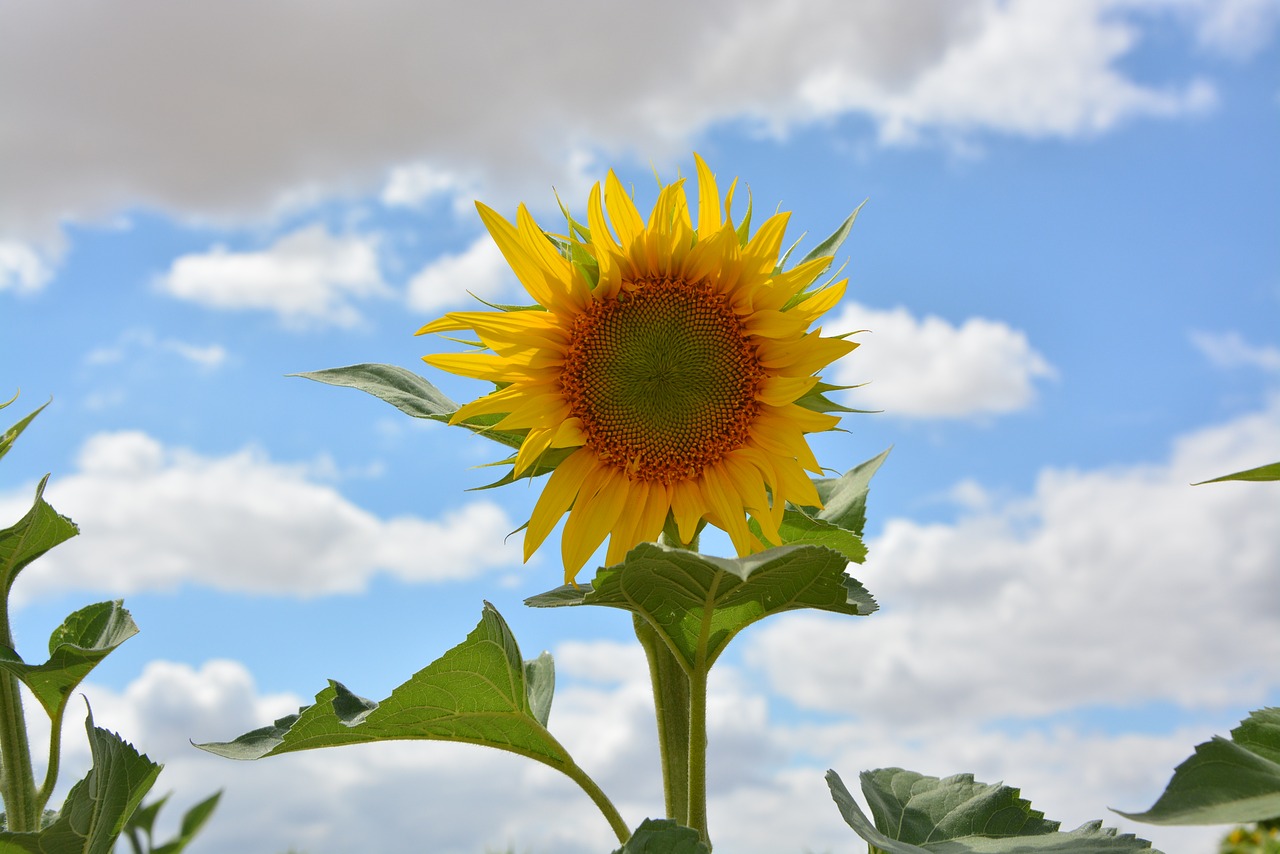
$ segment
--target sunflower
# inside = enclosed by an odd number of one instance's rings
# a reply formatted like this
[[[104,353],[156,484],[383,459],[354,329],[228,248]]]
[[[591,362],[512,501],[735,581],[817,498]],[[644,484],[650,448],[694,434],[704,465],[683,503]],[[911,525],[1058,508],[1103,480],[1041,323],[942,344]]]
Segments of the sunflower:
[[[565,515],[561,551],[568,583],[608,536],[607,562],[616,563],[637,543],[656,539],[665,528],[689,544],[706,523],[725,531],[741,557],[780,542],[779,528],[787,502],[816,508],[822,503],[806,471],[821,474],[805,434],[833,429],[838,423],[816,373],[858,345],[808,328],[843,296],[847,279],[813,287],[833,259],[818,256],[782,272],[778,258],[789,213],[777,213],[749,235],[750,207],[740,227],[730,219],[735,180],[722,203],[715,177],[697,154],[698,226],[692,222],[682,179],[662,187],[647,223],[612,170],[590,191],[586,226],[568,218],[568,236],[545,234],[522,204],[514,224],[477,201],[480,217],[535,305],[527,307],[495,306],[493,311],[454,312],[421,328],[418,334],[469,331],[478,339],[476,352],[427,355],[425,362],[450,372],[496,383],[497,390],[457,409],[452,424],[485,416],[494,429],[523,435],[510,477],[528,477],[554,467],[532,511],[523,542],[526,561]]]

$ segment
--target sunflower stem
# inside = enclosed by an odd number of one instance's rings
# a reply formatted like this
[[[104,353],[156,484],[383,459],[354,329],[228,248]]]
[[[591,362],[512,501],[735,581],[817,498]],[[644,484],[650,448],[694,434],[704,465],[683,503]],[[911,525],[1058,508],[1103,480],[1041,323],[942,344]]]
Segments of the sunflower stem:
[[[0,671],[0,799],[3,803],[8,831],[15,832],[33,832],[38,830],[40,815],[19,682],[15,674]],[[9,619],[7,589],[0,604],[0,643],[12,650],[13,644]]]
[[[668,649],[654,628],[638,615],[632,615],[635,632],[648,660],[654,698],[666,811],[666,817],[684,825],[688,826],[689,782],[689,716],[690,706],[688,677],[673,653]]]
[[[689,679],[689,693],[688,804],[687,826],[698,831],[703,842],[710,848],[711,844],[709,837],[707,821],[707,735],[706,722],[707,700],[707,670],[700,667]]]

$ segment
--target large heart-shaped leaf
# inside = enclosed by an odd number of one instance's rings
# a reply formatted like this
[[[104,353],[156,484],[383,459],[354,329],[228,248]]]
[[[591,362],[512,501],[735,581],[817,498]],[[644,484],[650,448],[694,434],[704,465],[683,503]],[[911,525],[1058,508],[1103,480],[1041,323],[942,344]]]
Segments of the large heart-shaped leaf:
[[[523,755],[564,771],[573,765],[569,755],[545,728],[555,675],[549,653],[528,663],[522,660],[514,637],[498,612],[486,602],[480,623],[462,642],[395,689],[381,704],[357,696],[335,680],[316,696],[316,704],[229,742],[200,744],[201,749],[233,759],[253,759],[307,749],[402,739],[444,740],[484,745]]]
[[[1116,812],[1133,820],[1160,825],[1197,825],[1253,822],[1280,817],[1280,708],[1270,707],[1255,711],[1231,732],[1230,740],[1218,736],[1197,746],[1193,755],[1177,766],[1167,787],[1150,809],[1141,813]]]
[[[47,474],[38,484],[32,509],[20,520],[12,526],[0,531],[0,594],[6,594],[20,571],[33,561],[57,545],[77,535],[80,530],[73,522],[57,513],[42,497],[48,480]]]
[[[838,552],[818,546],[782,546],[744,558],[726,559],[644,542],[629,552],[621,563],[598,570],[590,588],[567,585],[525,600],[531,606],[601,605],[631,611],[653,626],[690,673],[706,671],[734,636],[749,625],[773,613],[808,608],[864,616],[876,610],[876,603],[862,585],[844,572],[848,561]]]
[[[1152,850],[1148,841],[1090,822],[1071,832],[1060,832],[1058,822],[1045,820],[1013,787],[975,782],[971,774],[963,774],[945,778],[928,777],[896,767],[861,773],[862,788],[875,820],[870,822],[834,770],[826,775],[831,794],[845,820],[873,849],[891,854],[1024,854],[1111,854]]]

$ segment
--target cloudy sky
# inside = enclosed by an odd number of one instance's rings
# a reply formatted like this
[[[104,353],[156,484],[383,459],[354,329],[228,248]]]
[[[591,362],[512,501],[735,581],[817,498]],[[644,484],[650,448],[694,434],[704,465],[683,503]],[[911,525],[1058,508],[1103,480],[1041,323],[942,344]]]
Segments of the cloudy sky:
[[[53,472],[46,497],[84,533],[29,569],[14,589],[19,650],[34,659],[62,615],[94,600],[123,596],[143,631],[97,671],[86,690],[97,718],[168,765],[157,786],[183,807],[224,786],[224,803],[193,853],[402,851],[410,838],[439,853],[610,851],[611,833],[582,794],[550,771],[493,751],[441,744],[354,748],[241,764],[197,753],[187,741],[225,740],[297,707],[334,677],[375,700],[466,636],[487,598],[509,619],[527,657],[549,648],[559,669],[552,728],[634,824],[662,809],[643,659],[618,612],[530,611],[520,601],[560,582],[555,549],[522,565],[511,532],[528,517],[535,490],[465,492],[492,479],[490,442],[408,418],[375,399],[284,375],[357,362],[388,362],[422,372],[457,400],[482,391],[419,362],[436,345],[411,333],[444,311],[521,295],[473,211],[478,198],[510,216],[521,199],[550,224],[559,198],[581,213],[587,189],[611,167],[650,205],[656,182],[691,173],[696,149],[720,176],[749,184],[758,211],[793,209],[790,234],[813,243],[869,199],[841,255],[851,288],[825,329],[864,330],[861,347],[831,370],[861,414],[815,443],[822,463],[840,471],[894,446],[872,489],[868,563],[854,570],[883,606],[866,620],[794,613],[747,631],[716,667],[711,712],[711,824],[718,850],[747,853],[864,850],[832,805],[821,774],[893,765],[1009,782],[1067,828],[1100,817],[1177,854],[1209,851],[1217,830],[1139,827],[1105,811],[1146,809],[1193,745],[1280,697],[1280,491],[1263,484],[1188,484],[1280,458],[1280,4],[1274,0],[930,0],[490,3],[96,0],[70,4],[0,1],[0,398],[23,391],[6,424],[52,396],[53,402],[0,467],[0,526],[25,513],[38,477]],[[68,779],[88,762],[71,722]]]

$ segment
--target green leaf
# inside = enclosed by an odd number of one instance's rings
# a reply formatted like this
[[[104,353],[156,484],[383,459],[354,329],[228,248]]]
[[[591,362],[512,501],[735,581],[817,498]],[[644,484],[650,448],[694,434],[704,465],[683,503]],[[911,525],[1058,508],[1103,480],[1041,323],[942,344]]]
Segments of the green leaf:
[[[833,233],[813,248],[800,262],[798,266],[820,257],[829,256],[834,256],[850,233],[858,215],[866,203],[865,199]]]
[[[810,545],[782,546],[744,558],[722,559],[649,542],[632,549],[621,563],[598,570],[590,588],[567,585],[525,600],[532,608],[574,605],[601,605],[631,611],[653,626],[691,673],[701,668],[709,668],[731,639],[744,628],[768,615],[806,607],[852,615],[867,615],[878,606],[860,583],[845,574],[846,557],[830,549]]]
[[[181,854],[209,820],[217,806],[223,791],[220,790],[187,810],[182,819],[178,836],[159,846],[151,849],[150,854]]]
[[[1192,485],[1199,485],[1227,481],[1250,481],[1255,482],[1280,480],[1280,462],[1265,465],[1200,482]]]
[[[0,645],[0,669],[13,673],[28,687],[52,719],[60,719],[60,713],[75,688],[96,665],[123,642],[137,633],[138,629],[120,600],[87,606],[70,615],[52,634],[49,642],[50,658],[45,664],[28,666],[13,650]]]
[[[367,363],[288,375],[310,379],[322,383],[361,390],[390,404],[414,417],[447,423],[459,406],[425,379],[403,368],[391,365]],[[501,431],[489,429],[504,416],[497,414],[468,419],[459,425],[485,437],[510,447],[519,448],[524,440],[524,432]]]
[[[756,520],[752,519],[748,523],[751,531],[764,542],[772,545],[813,544],[827,547],[841,553],[848,561],[859,563],[864,561],[867,551],[861,539],[857,534],[820,519],[813,518],[802,512],[788,508],[784,512],[783,520],[779,527],[781,542],[777,544],[772,543],[765,538],[762,528]]]
[[[263,728],[247,733],[231,742],[198,744],[201,749],[229,758],[246,760],[308,749],[403,739],[442,740],[484,745],[528,757],[563,771],[573,765],[568,753],[545,728],[554,678],[550,655],[545,653],[530,663],[522,661],[516,642],[502,616],[487,602],[480,622],[464,641],[398,687],[380,704],[357,696],[335,681],[317,695],[315,704]]]
[[[1280,817],[1280,708],[1270,707],[1254,711],[1231,734],[1231,740],[1218,736],[1195,747],[1194,754],[1177,766],[1165,790],[1150,809],[1141,813],[1116,812],[1132,820],[1161,825],[1202,825],[1252,822]]]
[[[697,831],[680,825],[669,819],[645,819],[621,848],[616,850],[613,854],[711,854],[711,849],[701,840]]]
[[[0,458],[4,457],[21,434],[36,416],[49,405],[50,400],[0,434]],[[0,409],[6,407],[16,399],[16,394],[14,398],[0,405]]]
[[[162,768],[115,734],[94,726],[91,713],[86,721],[93,763],[86,777],[71,788],[56,821],[36,833],[0,833],[0,854],[18,854],[25,851],[34,854],[110,854],[127,821],[153,785]]]
[[[0,531],[0,593],[6,595],[15,578],[23,568],[52,548],[78,534],[79,528],[68,519],[56,513],[42,497],[48,478],[47,474],[38,484],[33,508],[12,527]]]
[[[853,532],[860,537],[863,532],[866,516],[866,504],[870,481],[893,448],[889,448],[875,457],[857,466],[839,478],[814,480],[815,486],[823,503],[822,510],[810,510],[809,515]]]
[[[869,821],[834,770],[825,775],[832,795],[845,821],[875,850],[892,854],[925,854],[929,852],[999,854],[1032,854],[1039,851],[1066,854],[1106,854],[1152,850],[1148,841],[1090,822],[1071,832],[1061,832],[1059,823],[1047,820],[1011,787],[978,783],[968,773],[941,779],[893,768],[861,773],[862,788],[875,820]]]

